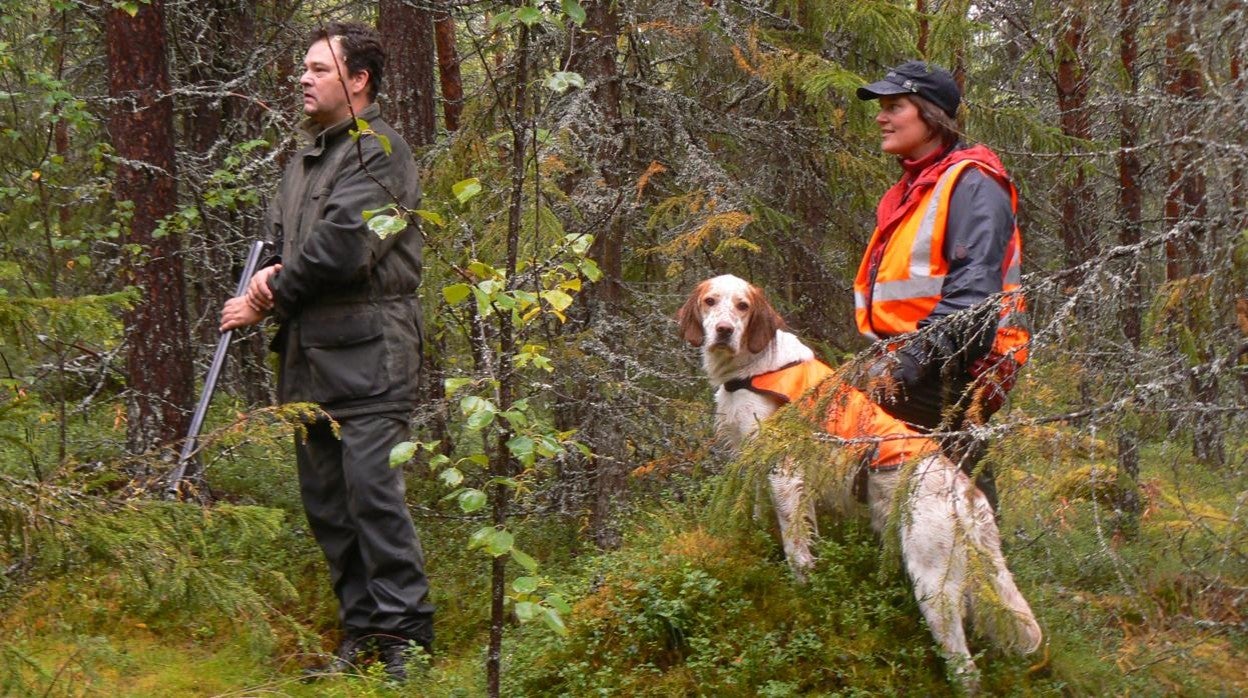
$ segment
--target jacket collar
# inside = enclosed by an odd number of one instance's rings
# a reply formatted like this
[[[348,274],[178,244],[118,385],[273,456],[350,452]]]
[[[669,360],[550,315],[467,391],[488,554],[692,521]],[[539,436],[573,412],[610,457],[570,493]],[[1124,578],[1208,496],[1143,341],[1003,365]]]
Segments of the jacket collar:
[[[373,102],[363,109],[348,117],[328,127],[320,129],[318,125],[310,119],[305,119],[300,126],[301,130],[312,142],[304,153],[305,156],[320,156],[331,141],[348,130],[355,127],[355,119],[361,119],[367,121],[371,121],[380,117],[380,109],[377,103]]]
[[[963,160],[977,160],[1004,174],[1005,170],[996,154],[982,144],[969,145],[959,142],[950,150],[942,151],[930,161],[926,158],[912,163],[903,161],[901,166],[906,170],[901,179],[884,194],[877,209],[877,226],[882,232],[890,229],[911,212],[921,197],[923,189],[930,188],[949,167]]]

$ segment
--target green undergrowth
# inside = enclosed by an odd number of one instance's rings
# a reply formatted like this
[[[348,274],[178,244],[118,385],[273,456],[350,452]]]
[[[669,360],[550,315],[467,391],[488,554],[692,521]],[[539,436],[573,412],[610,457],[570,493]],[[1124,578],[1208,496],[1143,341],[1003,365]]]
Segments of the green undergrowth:
[[[483,663],[488,627],[489,560],[464,542],[483,523],[437,503],[445,490],[417,467],[409,475],[409,498],[425,549],[437,613],[437,658],[403,691],[385,685],[375,664],[362,675],[304,685],[299,673],[337,642],[335,605],[319,551],[305,528],[283,439],[255,452],[239,447],[211,461],[210,476],[218,502],[210,507],[143,500],[46,504],[45,513],[63,523],[26,527],[24,568],[12,573],[0,600],[0,695],[99,695],[484,696]],[[729,527],[708,511],[718,480],[671,483],[686,495],[679,504],[657,496],[630,515],[620,549],[602,552],[591,547],[579,520],[536,515],[516,520],[516,544],[542,562],[541,571],[574,606],[567,637],[554,636],[543,624],[509,623],[504,644],[504,696],[818,696],[955,694],[906,581],[859,516],[823,526],[816,548],[818,561],[806,586],[793,582],[767,515],[755,522],[747,507]],[[988,695],[1219,695],[1247,691],[1244,587],[1248,572],[1241,493],[1211,472],[1188,463],[1185,444],[1150,444],[1143,455],[1144,512],[1133,534],[1116,527],[1112,451],[1096,439],[1059,427],[1027,429],[989,453],[1002,485],[1004,551],[1047,636],[1042,650],[1024,659],[973,646]]]

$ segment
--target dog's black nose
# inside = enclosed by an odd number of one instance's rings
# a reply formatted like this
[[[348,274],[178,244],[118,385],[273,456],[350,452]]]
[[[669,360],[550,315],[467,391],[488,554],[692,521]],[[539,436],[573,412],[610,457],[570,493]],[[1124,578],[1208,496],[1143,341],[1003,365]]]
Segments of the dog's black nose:
[[[716,325],[715,332],[716,330],[717,339],[723,340],[731,337],[733,330],[732,325],[721,325]]]

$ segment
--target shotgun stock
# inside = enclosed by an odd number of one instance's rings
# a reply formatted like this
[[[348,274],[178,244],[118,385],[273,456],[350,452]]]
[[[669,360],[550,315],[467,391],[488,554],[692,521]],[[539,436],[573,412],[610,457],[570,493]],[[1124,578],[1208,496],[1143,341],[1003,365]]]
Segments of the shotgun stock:
[[[196,455],[198,437],[219,376],[224,364],[232,335],[232,329],[221,333],[204,385],[200,398],[192,418],[177,464],[167,476],[166,494],[171,498],[182,498],[185,476],[188,465]],[[234,296],[236,297],[244,294],[251,279],[268,244],[262,241],[257,241],[252,244]]]

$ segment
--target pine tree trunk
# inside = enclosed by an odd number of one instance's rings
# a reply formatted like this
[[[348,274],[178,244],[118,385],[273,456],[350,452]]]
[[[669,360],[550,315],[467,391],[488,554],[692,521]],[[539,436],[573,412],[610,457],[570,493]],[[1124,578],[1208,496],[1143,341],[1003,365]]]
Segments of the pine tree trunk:
[[[619,22],[616,6],[609,0],[591,0],[583,4],[587,15],[583,28],[572,33],[569,69],[582,75],[588,85],[593,85],[591,98],[595,109],[595,118],[582,130],[591,143],[594,171],[582,175],[605,184],[602,200],[616,207],[595,233],[596,237],[589,253],[603,273],[603,279],[593,286],[586,300],[599,305],[606,311],[605,317],[614,317],[623,297],[622,287],[625,222],[618,208],[625,175],[623,133],[621,126],[621,88],[617,67],[617,45]],[[613,523],[615,504],[626,484],[626,462],[617,457],[625,451],[622,435],[603,420],[589,420],[587,432],[601,454],[588,463],[592,476],[591,528],[595,542],[601,549],[618,546],[619,534]],[[582,383],[572,389],[572,412],[581,412],[580,406],[594,401],[589,386]]]
[[[1092,136],[1087,103],[1090,83],[1086,65],[1087,38],[1084,11],[1080,4],[1065,9],[1069,15],[1058,47],[1057,82],[1057,95],[1062,133],[1066,136],[1088,141]],[[1083,167],[1079,167],[1059,185],[1057,192],[1061,215],[1060,226],[1068,268],[1073,268],[1093,258],[1098,251],[1094,232],[1096,228],[1092,210],[1088,204],[1094,197]]]
[[[1142,198],[1140,185],[1141,163],[1136,151],[1140,127],[1134,103],[1138,95],[1139,76],[1137,67],[1138,51],[1136,33],[1139,22],[1136,0],[1120,0],[1119,16],[1120,26],[1119,48],[1121,65],[1127,84],[1119,106],[1119,138],[1118,168],[1119,172],[1118,211],[1120,222],[1119,243],[1124,246],[1138,245],[1142,237]],[[1120,427],[1118,439],[1118,510],[1123,513],[1119,528],[1130,536],[1137,532],[1140,503],[1138,484],[1139,474],[1139,432],[1134,423],[1128,417]],[[1140,277],[1140,253],[1128,256],[1123,293],[1119,308],[1119,324],[1132,353],[1139,352],[1142,340],[1142,293]]]
[[[382,88],[388,97],[384,112],[389,123],[414,147],[430,145],[434,140],[435,129],[434,88],[434,50],[433,16],[426,4],[407,0],[378,0],[378,28],[387,58]]]
[[[435,39],[445,127],[447,131],[458,131],[460,124],[460,119],[463,107],[463,88],[457,51],[455,23],[450,13],[448,0],[437,0],[434,18]]]
[[[131,398],[127,445],[137,454],[182,437],[188,425],[193,383],[180,237],[172,232],[156,238],[155,231],[162,218],[176,210],[175,156],[172,101],[167,60],[163,0],[140,4],[134,18],[116,7],[105,14],[109,95],[114,100],[110,109],[109,131],[119,162],[114,191],[115,200],[134,205],[125,242],[140,247],[141,253],[128,259],[125,282],[141,290],[139,302],[126,314],[127,374]]]
[[[916,0],[915,7],[915,12],[918,18],[918,26],[917,51],[919,56],[924,59],[927,59],[930,31],[929,20],[927,14],[928,10],[926,0]]]

